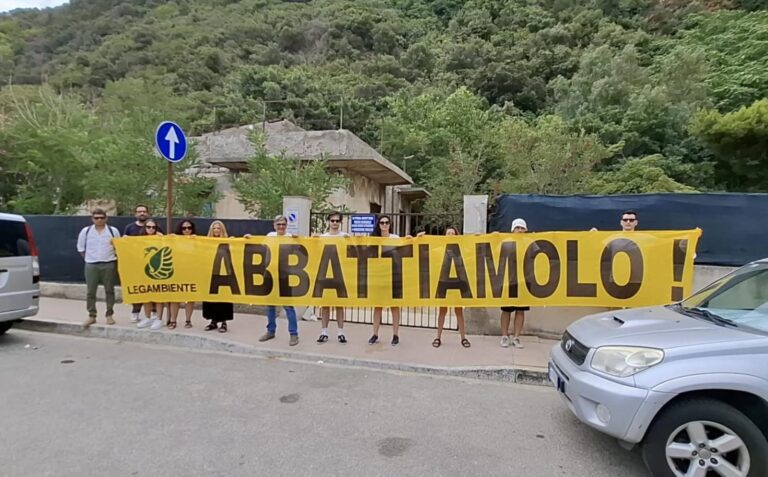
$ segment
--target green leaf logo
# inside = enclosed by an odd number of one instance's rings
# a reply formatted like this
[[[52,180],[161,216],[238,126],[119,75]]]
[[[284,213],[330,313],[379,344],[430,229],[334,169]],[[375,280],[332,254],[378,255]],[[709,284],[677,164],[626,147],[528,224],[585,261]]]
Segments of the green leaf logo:
[[[155,247],[149,247],[144,249],[144,254],[147,259],[147,263],[144,269],[146,275],[150,278],[156,280],[165,280],[172,277],[174,271],[172,259],[172,251],[170,247],[163,247],[159,249]]]

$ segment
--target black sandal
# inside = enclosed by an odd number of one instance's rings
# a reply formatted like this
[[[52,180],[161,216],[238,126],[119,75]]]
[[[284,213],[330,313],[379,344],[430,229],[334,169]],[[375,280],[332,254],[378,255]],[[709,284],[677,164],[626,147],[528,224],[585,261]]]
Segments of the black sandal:
[[[220,325],[219,332],[222,333],[226,333],[227,331],[227,326],[226,322],[222,322],[221,327]]]
[[[193,326],[191,321],[189,320],[188,319],[185,323],[185,328],[192,328]]]
[[[175,329],[177,325],[176,321],[169,321],[167,325],[168,328],[171,329]]]
[[[218,328],[218,326],[216,322],[212,322],[204,328],[206,330],[204,331],[209,331],[214,330]]]
[[[462,338],[461,343],[463,347],[468,348],[472,345],[471,344],[468,339],[464,338]]]
[[[441,345],[441,339],[439,338],[435,338],[432,343],[432,346],[436,348],[439,348]]]

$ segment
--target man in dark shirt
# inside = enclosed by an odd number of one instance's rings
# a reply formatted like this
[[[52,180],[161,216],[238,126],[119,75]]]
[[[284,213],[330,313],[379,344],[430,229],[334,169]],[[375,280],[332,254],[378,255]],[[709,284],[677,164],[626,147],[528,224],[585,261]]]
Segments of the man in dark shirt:
[[[135,213],[136,221],[131,223],[126,226],[124,231],[123,236],[135,236],[144,235],[144,228],[145,224],[149,217],[149,210],[147,206],[142,204],[138,204],[135,209]]]

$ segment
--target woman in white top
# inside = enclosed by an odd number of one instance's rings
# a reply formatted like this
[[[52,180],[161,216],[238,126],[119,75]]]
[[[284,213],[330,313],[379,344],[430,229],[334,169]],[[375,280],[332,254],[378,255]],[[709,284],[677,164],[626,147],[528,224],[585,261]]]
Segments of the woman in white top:
[[[380,215],[371,237],[400,238],[398,235],[390,232],[392,224],[390,216],[385,215]],[[392,315],[393,336],[391,343],[394,346],[399,344],[399,338],[398,334],[400,322],[401,312],[400,307],[390,307]],[[368,343],[372,345],[378,342],[378,334],[382,318],[382,307],[376,307],[373,311],[373,334]],[[411,238],[409,235],[405,237]]]
[[[347,237],[350,235],[341,230],[343,217],[341,213],[335,212],[331,212],[327,218],[329,223],[327,232],[323,233],[320,237]],[[321,333],[317,341],[319,343],[324,343],[328,341],[328,328],[330,320],[331,311],[331,307],[323,306],[321,309]],[[337,338],[339,343],[346,344],[347,340],[344,330],[344,307],[332,307],[335,309],[337,324]]]
[[[462,307],[453,307],[457,318],[458,329],[461,339],[462,347],[469,348],[471,345],[465,334],[465,323],[463,309]],[[438,311],[437,328],[437,335],[432,344],[433,347],[437,348],[441,346],[441,337],[445,322],[446,316],[448,311],[448,307],[440,307]],[[458,229],[452,226],[447,226],[445,233],[446,236],[454,236],[459,235]],[[421,232],[416,236],[421,236],[425,234],[425,232]]]
[[[149,302],[144,304],[144,310],[145,318],[140,321],[137,325],[138,329],[149,328],[153,330],[160,330],[163,325],[163,313],[166,304]],[[143,233],[146,236],[162,236],[163,234],[158,230],[158,226],[155,220],[149,218],[145,223]]]

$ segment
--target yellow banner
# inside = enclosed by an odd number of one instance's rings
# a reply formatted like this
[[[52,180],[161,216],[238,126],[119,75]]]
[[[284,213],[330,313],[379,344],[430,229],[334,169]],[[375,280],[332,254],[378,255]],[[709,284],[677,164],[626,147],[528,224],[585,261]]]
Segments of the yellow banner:
[[[426,236],[410,239],[366,237],[331,238],[325,237],[290,238],[286,237],[219,238],[174,236],[154,237],[127,237],[115,239],[123,297],[127,303],[148,302],[216,301],[250,304],[320,305],[354,307],[391,306],[593,306],[630,307],[663,304],[679,300],[691,292],[694,254],[701,230],[644,232],[566,232],[448,236]]]

